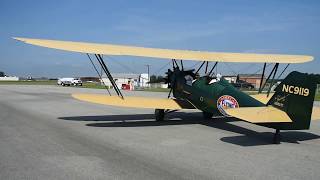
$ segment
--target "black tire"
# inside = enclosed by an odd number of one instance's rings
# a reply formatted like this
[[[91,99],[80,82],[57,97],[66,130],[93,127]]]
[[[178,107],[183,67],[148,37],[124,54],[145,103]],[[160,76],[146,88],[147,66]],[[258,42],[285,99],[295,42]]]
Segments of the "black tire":
[[[212,118],[213,117],[213,113],[205,112],[203,112],[203,118],[207,120]]]
[[[155,120],[158,121],[164,121],[164,116],[165,114],[164,109],[155,109]]]
[[[60,84],[63,86],[65,86],[65,84],[63,83]]]

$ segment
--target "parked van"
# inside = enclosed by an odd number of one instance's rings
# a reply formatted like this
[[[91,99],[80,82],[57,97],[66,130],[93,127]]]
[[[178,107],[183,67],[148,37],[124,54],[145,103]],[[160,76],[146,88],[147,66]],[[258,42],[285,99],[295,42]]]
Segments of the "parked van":
[[[70,85],[77,86],[82,86],[82,81],[78,78],[61,78],[59,79],[58,79],[57,83],[58,85],[67,86],[72,86]]]

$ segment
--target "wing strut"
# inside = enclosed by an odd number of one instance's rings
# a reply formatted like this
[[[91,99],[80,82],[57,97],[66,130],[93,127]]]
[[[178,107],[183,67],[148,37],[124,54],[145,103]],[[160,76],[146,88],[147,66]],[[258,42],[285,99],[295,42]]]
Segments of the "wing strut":
[[[208,76],[211,76],[211,73],[213,75],[214,74],[213,71],[216,67],[218,63],[218,61],[217,61],[212,68],[208,74]]]
[[[264,63],[263,70],[261,77],[259,89],[258,94],[260,94],[263,90],[267,82],[270,78],[273,73],[273,78],[271,80],[270,86],[267,93],[267,98],[269,95],[271,90],[271,86],[272,87],[274,83],[274,79],[278,69],[279,65],[279,63],[276,63],[269,75],[264,84],[263,83],[263,79],[265,74],[266,64],[267,63]],[[277,78],[277,79],[281,79],[280,78],[285,71],[288,67],[291,64],[289,63],[288,63]]]
[[[181,70],[184,71],[183,61],[181,60],[180,59],[181,66]]]
[[[285,71],[288,67],[290,65],[289,62],[280,74],[277,79],[281,79],[280,78]]]
[[[216,67],[217,67],[218,61],[215,62],[215,63],[209,72],[208,71],[209,62],[207,61],[203,61],[199,68],[196,70],[195,74],[196,74],[201,70],[204,65],[205,65],[205,73],[207,76],[211,76],[215,73],[213,72]]]
[[[196,75],[198,73],[201,68],[202,68],[206,61],[203,61],[203,62],[200,66],[195,73]]]
[[[268,76],[263,86],[259,89],[259,92],[260,94],[265,87],[267,83],[271,76],[272,76],[271,82],[267,93],[267,97],[269,97],[270,92],[273,85],[275,76],[277,72],[279,65],[279,63],[276,63]],[[262,79],[264,74],[264,72],[262,75]],[[264,69],[265,71],[265,67],[264,65]]]
[[[267,96],[268,98],[272,87],[274,83],[275,76],[277,72],[279,65],[279,63],[276,63],[274,67],[275,70],[274,71],[272,79],[270,84],[269,87],[267,94]]]
[[[117,85],[116,84],[113,78],[104,61],[101,55],[99,54],[94,54],[102,69],[107,76],[113,87],[118,96],[122,98],[123,100],[124,98],[124,97],[121,92]],[[99,76],[102,81],[102,77],[95,66],[89,54],[87,54],[87,55],[95,69]],[[109,90],[107,89],[110,96],[111,96],[111,94]]]
[[[206,61],[205,74],[207,74],[208,64],[210,62]]]
[[[262,90],[262,86],[265,72],[266,67],[266,63],[264,63],[263,70],[261,77],[259,88],[258,94],[259,92],[260,94]]]
[[[180,69],[178,64],[175,59],[172,59],[173,67],[177,67],[175,68]]]
[[[101,74],[100,74],[92,60],[89,54],[87,53],[86,53],[90,61],[98,75],[101,81],[102,81],[102,71],[101,73]],[[111,94],[108,88],[104,83],[103,81],[103,83],[105,87],[108,92],[108,93],[111,97]]]
[[[114,80],[104,61],[100,54],[97,55],[96,53],[95,55],[102,68],[106,74],[112,85],[113,85],[114,89],[118,96],[122,98],[123,100],[124,98],[120,90]]]

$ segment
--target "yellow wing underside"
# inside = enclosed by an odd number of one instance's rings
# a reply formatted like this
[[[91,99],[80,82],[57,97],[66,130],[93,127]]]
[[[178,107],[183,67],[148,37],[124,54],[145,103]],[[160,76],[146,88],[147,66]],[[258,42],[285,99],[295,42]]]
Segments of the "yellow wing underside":
[[[191,104],[185,101],[173,99],[156,98],[138,97],[128,97],[128,96],[123,99],[117,96],[110,96],[98,94],[72,94],[72,96],[76,99],[93,103],[122,107],[141,108],[162,109],[195,109]]]
[[[263,63],[302,63],[314,60],[312,56],[298,55],[265,54],[241,53],[234,53],[212,52],[199,51],[183,50],[175,50],[155,48],[150,48],[130,46],[107,44],[90,43],[78,42],[64,41],[50,40],[40,39],[18,38],[13,38],[26,43],[44,47],[63,50],[83,53],[100,54],[111,55],[134,56],[157,58],[170,59],[192,60],[197,61],[208,61],[231,62],[240,62]]]
[[[225,109],[226,113],[231,116],[253,123],[272,123],[289,122],[293,122],[290,118],[285,112],[271,106],[266,106],[264,107],[251,107],[235,108]]]

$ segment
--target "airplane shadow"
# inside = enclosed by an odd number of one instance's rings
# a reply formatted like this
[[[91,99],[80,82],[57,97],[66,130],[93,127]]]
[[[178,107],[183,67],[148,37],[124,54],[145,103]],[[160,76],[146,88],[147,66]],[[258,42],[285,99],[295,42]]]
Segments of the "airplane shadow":
[[[92,116],[83,116],[61,117],[57,118],[59,119],[71,121],[98,121],[94,123],[89,123],[85,126],[94,127],[140,127],[161,126],[178,125],[195,124],[199,124],[218,129],[232,132],[242,134],[238,136],[234,136],[224,137],[220,139],[221,141],[237,145],[244,146],[249,146],[268,145],[273,144],[273,132],[265,132],[261,133],[242,127],[229,123],[238,120],[234,118],[214,118],[207,120],[203,120],[201,112],[190,113],[180,112],[174,112],[166,115],[166,121],[154,121],[154,114],[146,114],[114,115]],[[294,143],[299,144],[300,141],[304,141],[309,140],[316,139],[320,138],[320,136],[312,133],[299,131],[282,131],[281,134],[281,142]]]

